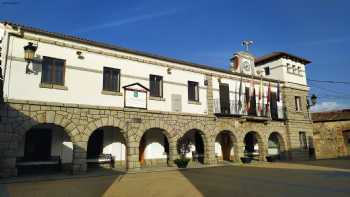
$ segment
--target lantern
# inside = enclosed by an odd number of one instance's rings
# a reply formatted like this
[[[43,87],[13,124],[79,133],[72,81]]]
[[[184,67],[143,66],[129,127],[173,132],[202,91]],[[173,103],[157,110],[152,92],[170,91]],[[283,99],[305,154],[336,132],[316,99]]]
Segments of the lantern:
[[[32,42],[29,42],[27,46],[24,47],[24,58],[28,63],[33,61],[34,60],[34,56],[37,49],[37,46],[34,46]]]
[[[317,101],[317,97],[314,93],[311,97],[311,102],[312,106],[316,105]]]

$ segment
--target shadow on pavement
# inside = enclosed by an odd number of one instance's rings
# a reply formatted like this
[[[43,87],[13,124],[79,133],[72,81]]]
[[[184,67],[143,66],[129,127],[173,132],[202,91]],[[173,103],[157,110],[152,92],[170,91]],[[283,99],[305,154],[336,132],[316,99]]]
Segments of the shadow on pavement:
[[[350,157],[342,157],[344,158],[326,159],[317,160],[301,161],[292,161],[287,163],[293,163],[306,165],[315,166],[325,167],[343,169],[349,169],[350,171]]]
[[[227,167],[218,167],[198,169],[190,169],[181,171],[182,175],[194,186],[200,191],[203,196],[288,196],[308,196],[312,195],[323,196],[350,196],[350,188],[348,185],[350,182],[350,173],[330,171],[321,171],[289,169],[260,168],[245,166],[229,166]]]

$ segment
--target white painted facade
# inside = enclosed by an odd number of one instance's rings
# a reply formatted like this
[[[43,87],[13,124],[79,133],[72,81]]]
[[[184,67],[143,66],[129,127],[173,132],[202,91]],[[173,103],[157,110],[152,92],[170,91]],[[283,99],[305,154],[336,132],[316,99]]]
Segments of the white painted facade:
[[[125,92],[122,87],[130,84],[137,83],[149,88],[149,75],[159,75],[163,77],[163,98],[155,100],[147,96],[147,110],[172,112],[172,95],[181,95],[181,113],[208,114],[206,75],[212,75],[213,96],[214,101],[220,99],[219,90],[220,82],[229,84],[230,100],[237,104],[240,76],[225,72],[221,72],[163,60],[109,49],[62,39],[50,36],[12,29],[9,25],[0,24],[0,35],[4,35],[1,45],[1,57],[4,80],[3,94],[6,99],[37,101],[63,103],[69,103],[85,105],[117,107],[124,107]],[[30,63],[29,68],[34,73],[26,73],[27,62],[24,61],[24,52],[23,47],[32,41],[38,46],[35,56],[39,61],[45,56],[62,59],[66,61],[64,80],[64,89],[54,89],[41,87],[42,68],[40,63]],[[255,68],[258,70],[267,66],[271,67],[271,75],[265,77],[282,81],[306,85],[305,65],[283,58]],[[125,145],[119,132],[110,131],[108,127],[105,131],[103,154],[113,154],[116,160],[125,160]],[[150,131],[146,137],[145,159],[162,159],[167,158],[164,147],[164,136]],[[108,67],[120,69],[120,95],[107,95],[103,93],[103,67]],[[72,161],[72,143],[57,132],[53,130],[52,147],[52,155],[60,155],[64,163]],[[199,102],[194,103],[188,101],[188,81],[199,82]],[[251,87],[251,77],[244,77],[241,98],[243,102],[245,87]],[[260,80],[254,79],[254,85],[256,92],[257,102],[267,103],[266,99],[258,100]],[[287,68],[287,64],[294,65],[300,70],[296,73]],[[264,95],[267,95],[269,82],[265,80],[263,84]],[[220,156],[221,152],[220,143],[215,143],[215,152]],[[81,47],[86,48],[82,52],[83,59],[78,58],[77,52]],[[271,82],[271,91],[276,92],[277,86],[276,82]],[[191,151],[187,156],[192,157],[191,152],[195,151],[195,146],[191,144]],[[18,156],[23,155],[23,148],[19,149]],[[283,99],[277,105],[282,108]],[[121,55],[130,58],[120,58]],[[132,60],[139,57],[139,61]]]
[[[270,75],[263,74],[267,78],[276,79],[282,81],[289,82],[302,85],[307,85],[306,78],[305,69],[305,65],[299,62],[294,61],[286,58],[282,58],[275,60],[256,67],[256,70],[264,73],[264,68],[269,66],[270,70]]]

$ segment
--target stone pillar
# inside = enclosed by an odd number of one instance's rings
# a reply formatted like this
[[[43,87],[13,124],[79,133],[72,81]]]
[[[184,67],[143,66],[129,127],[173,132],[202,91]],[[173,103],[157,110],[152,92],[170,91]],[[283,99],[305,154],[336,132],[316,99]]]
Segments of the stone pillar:
[[[139,142],[137,142],[133,140],[128,140],[127,149],[127,169],[130,170],[138,170],[140,169],[139,154]],[[129,137],[128,139],[130,139]]]
[[[235,162],[242,162],[241,159],[243,156],[244,158],[244,154],[245,144],[242,142],[237,142],[237,145],[234,147],[238,149],[236,150],[235,151],[235,155],[236,153],[235,158]]]
[[[212,80],[212,76],[207,75],[206,77],[207,83],[207,105],[208,115],[213,115],[214,111],[213,110],[213,89]]]
[[[266,157],[267,155],[267,149],[268,151],[267,147],[267,143],[263,142],[262,142],[260,143],[259,144],[259,161],[267,161]]]
[[[171,141],[169,143],[169,157],[168,166],[173,167],[177,165],[174,162],[175,159],[179,158],[178,152],[177,149],[177,144],[176,140],[171,139]]]
[[[10,132],[0,125],[0,178],[10,177],[17,176],[16,160],[16,156],[17,144],[18,144],[16,135],[10,133]]]
[[[205,151],[204,164],[208,165],[212,165],[217,163],[215,157],[215,137],[213,138],[214,137],[209,137],[205,148]]]
[[[87,152],[87,141],[83,141],[79,142],[73,142],[73,158],[72,173],[75,174],[82,174],[86,172],[87,170],[87,164],[86,160]]]

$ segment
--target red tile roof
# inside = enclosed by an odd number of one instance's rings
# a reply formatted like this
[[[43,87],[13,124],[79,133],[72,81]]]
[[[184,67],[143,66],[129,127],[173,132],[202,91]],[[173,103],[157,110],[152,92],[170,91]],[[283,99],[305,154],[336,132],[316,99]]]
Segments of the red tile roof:
[[[276,59],[283,58],[283,57],[291,59],[295,61],[300,62],[304,64],[308,64],[312,62],[302,57],[300,57],[284,52],[273,52],[273,53],[263,56],[256,58],[255,63],[256,66],[258,66],[267,62],[272,61]]]
[[[312,118],[313,122],[324,122],[335,121],[339,121],[350,120],[350,109],[343,109],[345,110],[334,111],[326,112],[322,112],[312,113]]]

